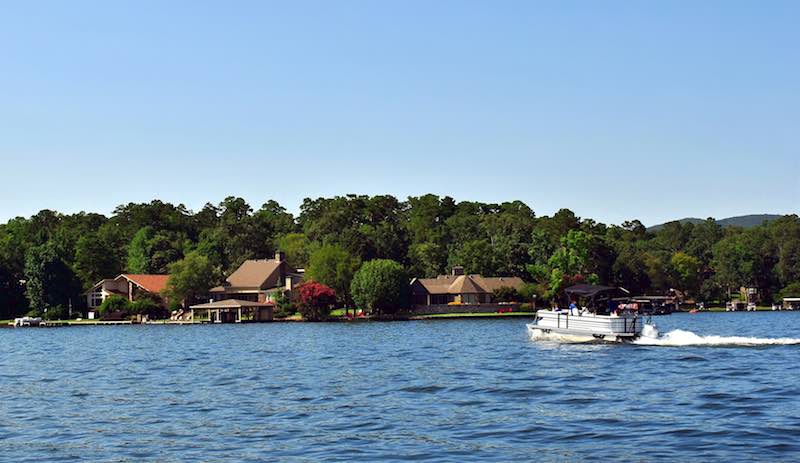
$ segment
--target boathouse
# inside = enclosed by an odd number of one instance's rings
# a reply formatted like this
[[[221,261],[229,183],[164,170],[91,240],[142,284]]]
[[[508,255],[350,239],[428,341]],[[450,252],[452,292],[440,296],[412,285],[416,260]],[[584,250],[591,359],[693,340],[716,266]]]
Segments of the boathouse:
[[[190,306],[192,321],[202,321],[206,320],[212,323],[231,323],[271,321],[273,318],[273,312],[274,304],[270,302],[262,302],[248,301],[233,299],[225,300]]]

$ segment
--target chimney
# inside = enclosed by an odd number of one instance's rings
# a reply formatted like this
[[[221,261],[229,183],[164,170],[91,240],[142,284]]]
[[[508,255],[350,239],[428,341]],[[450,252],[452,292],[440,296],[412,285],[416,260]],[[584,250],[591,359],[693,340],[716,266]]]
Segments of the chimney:
[[[281,251],[276,251],[275,256],[275,260],[280,263],[281,261],[282,263],[285,259],[285,253]]]
[[[453,266],[452,269],[452,276],[455,276],[464,275],[464,270],[463,266]]]

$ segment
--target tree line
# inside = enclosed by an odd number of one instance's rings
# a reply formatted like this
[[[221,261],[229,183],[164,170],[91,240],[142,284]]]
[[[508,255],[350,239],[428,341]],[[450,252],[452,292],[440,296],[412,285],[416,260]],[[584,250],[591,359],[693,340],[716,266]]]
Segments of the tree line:
[[[351,292],[353,277],[363,264],[377,259],[398,262],[407,276],[433,277],[461,264],[469,274],[517,276],[531,283],[525,292],[545,301],[560,297],[563,288],[577,282],[592,282],[625,287],[634,294],[660,293],[674,287],[701,301],[726,300],[742,286],[758,287],[765,301],[800,292],[800,218],[791,214],[753,228],[722,227],[711,218],[699,224],[672,222],[650,232],[637,220],[609,226],[562,209],[551,216],[538,216],[521,200],[497,204],[465,201],[429,194],[402,201],[390,195],[352,195],[304,200],[296,217],[275,201],[268,201],[256,210],[242,198],[231,197],[193,212],[183,206],[157,201],[119,205],[110,217],[94,213],[63,214],[46,209],[29,218],[15,218],[0,226],[0,318],[85,304],[81,293],[102,279],[125,273],[172,274],[170,289],[179,301],[202,297],[204,288],[220,282],[246,259],[271,257],[277,249],[285,252],[290,265],[306,269],[308,278],[334,288],[338,305],[355,305]]]

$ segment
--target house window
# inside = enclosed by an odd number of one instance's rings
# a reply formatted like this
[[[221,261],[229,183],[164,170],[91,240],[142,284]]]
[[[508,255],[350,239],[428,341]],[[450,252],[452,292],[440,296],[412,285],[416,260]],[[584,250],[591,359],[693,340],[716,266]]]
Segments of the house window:
[[[478,295],[474,294],[466,294],[462,295],[462,303],[467,304],[477,304],[478,302]]]
[[[97,307],[101,305],[103,301],[103,295],[101,291],[95,291],[91,293],[90,294],[89,307],[93,308]]]

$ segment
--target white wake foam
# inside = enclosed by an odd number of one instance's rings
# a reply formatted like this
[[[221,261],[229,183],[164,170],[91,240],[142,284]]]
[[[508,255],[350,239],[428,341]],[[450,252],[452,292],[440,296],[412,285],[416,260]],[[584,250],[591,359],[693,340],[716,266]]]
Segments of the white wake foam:
[[[539,329],[533,328],[529,325],[528,329],[530,338],[535,341],[549,341],[563,343],[586,343],[597,342],[597,340],[592,336],[571,335],[559,333],[552,333],[554,332],[546,333]]]
[[[662,336],[658,336],[655,330],[655,336],[650,337],[645,335],[633,341],[633,344],[655,346],[758,346],[783,345],[800,345],[800,338],[764,338],[737,336],[718,336],[714,335],[706,336],[701,336],[689,331],[677,329],[667,333]]]

